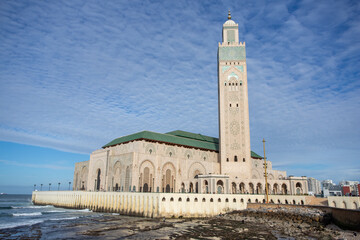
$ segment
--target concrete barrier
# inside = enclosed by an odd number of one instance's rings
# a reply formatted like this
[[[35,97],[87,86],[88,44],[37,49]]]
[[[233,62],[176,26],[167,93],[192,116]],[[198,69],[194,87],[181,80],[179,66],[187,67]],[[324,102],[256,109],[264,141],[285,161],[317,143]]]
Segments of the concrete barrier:
[[[265,202],[265,195],[239,194],[208,194],[186,193],[153,193],[131,192],[97,192],[75,191],[34,191],[32,195],[32,200],[34,204],[45,205],[52,205],[59,207],[82,209],[87,208],[94,211],[105,212],[112,212],[127,215],[150,217],[207,217],[237,210],[246,209],[248,203]],[[277,195],[271,195],[270,200],[278,202],[296,204],[303,204],[305,201],[305,196]]]

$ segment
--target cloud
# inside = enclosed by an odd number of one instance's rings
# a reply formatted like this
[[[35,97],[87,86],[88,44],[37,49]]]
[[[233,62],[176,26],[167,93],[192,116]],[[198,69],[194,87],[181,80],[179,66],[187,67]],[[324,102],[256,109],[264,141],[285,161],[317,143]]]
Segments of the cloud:
[[[66,167],[58,165],[46,164],[33,164],[21,163],[16,161],[0,160],[0,164],[1,163],[8,165],[16,166],[20,167],[33,168],[39,168],[55,170],[73,170],[73,167]]]
[[[246,41],[252,150],[262,152],[262,137],[268,141],[269,156],[276,162],[297,163],[288,157],[306,151],[303,158],[314,159],[319,148],[325,157],[317,160],[323,165],[330,157],[331,148],[341,150],[344,155],[343,161],[349,166],[356,164],[351,151],[359,155],[360,131],[357,126],[360,115],[360,94],[359,69],[360,44],[358,40],[360,30],[359,3],[348,1],[327,1],[277,2],[256,1],[236,3],[229,1],[210,2],[192,1],[161,2],[141,1],[116,1],[99,4],[95,1],[66,2],[8,1],[0,5],[0,140],[31,144],[74,152],[89,153],[115,138],[143,130],[163,132],[179,129],[214,136],[218,136],[217,101],[217,43],[221,41],[221,27],[226,18],[227,8],[231,9],[234,20],[239,23],[240,39]]]

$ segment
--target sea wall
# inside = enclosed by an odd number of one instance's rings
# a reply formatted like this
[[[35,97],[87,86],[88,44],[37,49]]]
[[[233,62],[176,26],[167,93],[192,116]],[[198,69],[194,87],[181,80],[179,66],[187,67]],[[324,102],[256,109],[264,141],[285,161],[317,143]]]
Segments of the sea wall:
[[[360,197],[356,196],[351,197],[349,196],[329,196],[328,199],[328,205],[332,207],[348,209],[360,209]]]
[[[32,195],[32,200],[34,204],[41,205],[53,205],[59,207],[82,209],[87,208],[95,211],[120,213],[125,215],[129,215],[151,217],[205,217],[212,216],[236,210],[246,209],[248,203],[264,202],[265,198],[264,195],[238,194],[207,194],[185,193],[152,193],[130,192],[97,192],[75,191],[34,191]],[[293,204],[302,204],[306,201],[304,196],[278,195],[271,195],[268,201]]]

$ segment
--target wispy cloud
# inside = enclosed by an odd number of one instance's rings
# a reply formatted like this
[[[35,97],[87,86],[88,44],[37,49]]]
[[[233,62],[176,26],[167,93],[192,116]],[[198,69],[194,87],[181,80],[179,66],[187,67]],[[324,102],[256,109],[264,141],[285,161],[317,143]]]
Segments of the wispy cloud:
[[[226,18],[227,9],[231,8],[234,21],[239,22],[241,41],[246,41],[248,73],[251,134],[252,149],[258,152],[262,150],[261,141],[263,137],[268,141],[269,157],[275,162],[297,162],[289,156],[306,152],[303,157],[315,162],[314,156],[320,148],[324,156],[316,159],[317,163],[324,164],[331,158],[330,150],[336,149],[343,154],[342,162],[350,166],[359,166],[353,156],[354,150],[359,156],[360,130],[357,123],[360,118],[360,84],[359,80],[360,32],[359,2],[353,1],[243,1],[235,3],[231,1],[212,2],[194,1],[109,1],[100,4],[95,1],[53,1],[49,2],[27,1],[4,1],[0,7],[0,140],[31,144],[75,152],[89,153],[117,137],[146,129],[161,132],[180,129],[214,136],[218,136],[217,101],[217,43],[221,41],[221,27]],[[289,165],[288,172],[297,171]]]
[[[4,163],[3,164],[15,166],[29,168],[39,168],[55,170],[73,170],[73,167],[66,167],[58,165],[46,164],[33,164],[23,163],[15,161],[4,160],[0,160],[0,163]]]

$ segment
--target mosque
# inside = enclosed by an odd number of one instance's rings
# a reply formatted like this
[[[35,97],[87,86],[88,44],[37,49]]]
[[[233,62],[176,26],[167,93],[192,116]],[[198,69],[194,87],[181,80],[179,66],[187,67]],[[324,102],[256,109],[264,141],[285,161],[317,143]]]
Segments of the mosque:
[[[218,46],[218,92],[219,114],[219,139],[203,135],[178,130],[166,133],[160,133],[144,131],[115,139],[102,147],[102,148],[91,153],[90,160],[76,163],[75,165],[73,190],[96,191],[189,193],[236,194],[265,194],[266,182],[269,194],[284,194],[299,195],[308,193],[307,181],[306,177],[287,177],[286,171],[272,170],[272,163],[267,160],[267,182],[265,179],[264,158],[250,150],[250,138],[247,73],[245,46],[245,42],[239,42],[238,24],[233,21],[229,11],[228,20],[223,24],[222,41]]]

